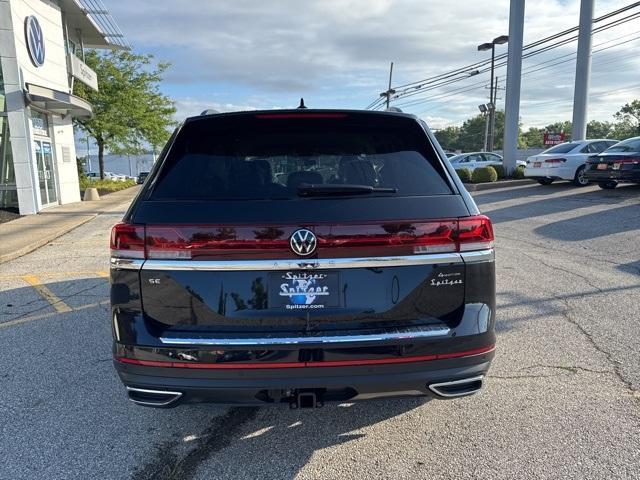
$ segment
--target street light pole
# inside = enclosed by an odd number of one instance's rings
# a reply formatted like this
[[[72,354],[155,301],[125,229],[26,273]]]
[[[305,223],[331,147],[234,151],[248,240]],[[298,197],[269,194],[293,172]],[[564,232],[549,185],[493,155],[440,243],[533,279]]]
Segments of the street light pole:
[[[491,77],[490,86],[489,104],[491,107],[489,111],[489,123],[488,146],[487,144],[488,151],[493,151],[494,147],[494,141],[495,133],[494,129],[495,123],[495,113],[496,105],[495,101],[496,97],[494,93],[495,60],[495,46],[502,44],[507,43],[509,38],[506,34],[498,37],[494,38],[492,42],[482,44],[477,47],[478,51],[484,51],[491,50],[491,62],[490,73]]]
[[[491,107],[489,111],[489,130],[487,150],[491,152],[494,150],[494,126],[495,108],[495,104],[493,100],[494,80],[495,58],[495,42],[491,42],[491,68],[490,91],[490,101]]]

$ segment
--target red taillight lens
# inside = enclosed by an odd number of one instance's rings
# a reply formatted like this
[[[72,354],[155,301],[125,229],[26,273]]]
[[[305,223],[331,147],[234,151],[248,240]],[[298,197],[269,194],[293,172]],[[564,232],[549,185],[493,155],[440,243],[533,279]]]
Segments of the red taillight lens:
[[[112,257],[136,259],[145,259],[144,232],[144,226],[124,223],[118,223],[112,228],[110,241],[111,255]]]
[[[112,256],[122,258],[136,258],[186,260],[265,259],[272,260],[298,258],[293,252],[289,244],[290,237],[299,226],[266,227],[228,226],[145,226],[120,223],[112,229],[111,242]],[[344,225],[318,225],[311,228],[318,238],[317,258],[369,257],[470,251],[492,248],[494,238],[490,220],[485,216],[480,215],[464,218],[416,222]]]
[[[626,157],[628,158],[618,159],[614,160],[614,163],[627,164],[640,164],[640,157]]]
[[[457,241],[458,239],[458,251],[462,252],[475,250],[479,250],[493,248],[494,240],[494,235],[492,225],[490,219],[483,215],[479,215],[459,220]]]
[[[560,164],[566,162],[566,159],[564,158],[554,158],[552,159],[547,159],[546,158],[545,163],[552,164]]]

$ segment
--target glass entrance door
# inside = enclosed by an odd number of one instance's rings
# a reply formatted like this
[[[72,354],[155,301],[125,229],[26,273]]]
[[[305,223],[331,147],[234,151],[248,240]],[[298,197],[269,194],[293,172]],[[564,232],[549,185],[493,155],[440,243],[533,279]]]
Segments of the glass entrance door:
[[[57,202],[57,193],[53,163],[52,147],[50,142],[38,140],[35,140],[35,149],[38,172],[39,184],[41,200],[43,207]]]

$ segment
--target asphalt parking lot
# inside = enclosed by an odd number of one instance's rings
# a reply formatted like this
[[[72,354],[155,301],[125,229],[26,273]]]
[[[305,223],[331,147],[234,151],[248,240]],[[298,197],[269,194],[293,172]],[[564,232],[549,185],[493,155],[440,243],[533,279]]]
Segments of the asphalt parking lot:
[[[536,478],[640,478],[640,186],[623,186],[608,192],[595,187],[575,188],[564,182],[545,187],[534,185],[476,193],[475,197],[483,211],[494,219],[497,240],[498,292],[498,351],[485,388],[479,395],[453,401],[390,400],[303,410],[185,406],[170,410],[145,409],[129,403],[112,367],[108,296],[108,231],[122,213],[104,214],[30,254],[0,266],[0,479],[83,479],[328,478]]]

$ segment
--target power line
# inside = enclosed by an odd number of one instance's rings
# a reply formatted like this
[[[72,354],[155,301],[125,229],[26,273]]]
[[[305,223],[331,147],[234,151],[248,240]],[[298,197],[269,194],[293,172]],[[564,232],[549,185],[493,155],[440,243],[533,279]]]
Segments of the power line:
[[[419,95],[425,92],[448,84],[457,82],[466,79],[464,78],[456,78],[445,82],[434,84],[428,87],[422,88],[417,91],[412,91],[408,93],[398,93],[392,97],[395,100]],[[605,25],[603,25],[593,30],[593,33],[598,33],[635,19],[640,18],[640,12],[638,12]],[[556,43],[523,55],[523,59],[529,58],[574,41],[578,38],[575,36]],[[497,69],[498,68],[506,65],[506,61],[495,64]],[[489,67],[479,71],[483,74],[491,69]],[[628,43],[626,42],[622,42],[619,44]]]
[[[544,69],[549,68],[568,62],[573,61],[575,57],[575,53],[570,53],[534,65],[530,67],[521,74],[524,77]],[[398,104],[399,107],[408,107],[438,98],[440,94],[438,94],[410,102]],[[625,44],[639,40],[640,36],[638,36],[631,39],[601,48],[594,50],[594,54]],[[424,90],[425,91],[431,90],[453,83],[458,80],[449,80],[451,81],[442,82]],[[419,94],[424,94],[423,90],[414,94],[406,95],[400,98],[405,98],[415,96]],[[486,84],[486,81],[481,81],[467,86]],[[607,44],[614,40],[614,39],[595,45],[597,46]],[[617,38],[623,38],[629,36],[628,34]],[[559,61],[555,61],[567,57],[572,57]],[[608,64],[613,62],[607,62],[603,64]],[[531,68],[539,66],[539,68]]]
[[[454,78],[471,70],[486,66],[490,63],[490,60],[483,60],[454,70],[449,72],[399,86],[394,89],[398,92],[393,99],[397,99],[423,93],[416,90],[430,90],[448,84],[464,80],[469,77],[464,77]],[[578,30],[577,26],[549,36],[527,45],[523,48],[523,52],[562,37]],[[547,51],[573,41],[578,38],[575,36],[533,51],[523,55],[524,59]],[[632,20],[640,16],[639,12],[598,27],[593,30],[594,34]],[[594,23],[602,21],[634,8],[640,6],[640,2],[634,2],[634,3],[613,11],[594,19]],[[375,108],[382,102],[379,98],[369,104],[366,108]],[[495,60],[501,60],[506,58],[506,54],[497,55]],[[495,66],[500,67],[506,65],[506,62],[502,62]],[[482,73],[488,71],[488,69],[484,69],[478,73]]]

